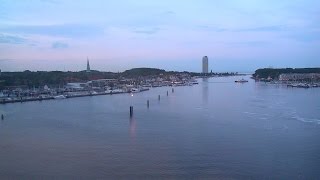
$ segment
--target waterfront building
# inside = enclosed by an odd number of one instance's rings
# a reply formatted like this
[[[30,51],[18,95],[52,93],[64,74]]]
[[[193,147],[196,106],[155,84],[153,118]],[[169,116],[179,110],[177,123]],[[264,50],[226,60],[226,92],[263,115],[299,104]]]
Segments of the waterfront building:
[[[319,80],[320,78],[320,73],[284,73],[279,75],[279,80],[282,81],[291,81],[308,80]]]
[[[95,79],[97,80],[92,80],[87,82],[87,84],[91,87],[99,87],[110,86],[112,83],[113,85],[117,83],[118,80],[116,79]]]
[[[206,56],[205,55],[202,59],[202,73],[203,73],[207,74],[208,72],[208,57]]]
[[[88,56],[87,58],[87,68],[86,72],[90,73],[90,66]]]
[[[81,83],[83,82],[76,83],[78,82],[74,82],[72,83],[67,83],[65,87],[65,88],[73,90],[82,90],[86,87],[88,87],[88,83]]]

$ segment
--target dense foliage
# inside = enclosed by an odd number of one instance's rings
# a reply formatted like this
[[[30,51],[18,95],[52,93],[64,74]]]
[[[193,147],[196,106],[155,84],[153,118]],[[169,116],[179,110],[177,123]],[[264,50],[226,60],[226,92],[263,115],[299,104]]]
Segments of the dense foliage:
[[[278,78],[280,74],[287,73],[320,73],[320,68],[285,68],[279,69],[267,68],[263,68],[265,69],[260,69],[256,70],[254,74],[253,75],[254,78],[267,78],[269,77],[273,79],[277,79]]]
[[[151,68],[132,68],[134,69],[127,70],[122,73],[122,74],[124,77],[128,77],[145,76],[154,76],[166,73],[166,71],[161,69]]]
[[[121,73],[105,72],[93,71],[92,69],[89,73],[85,71],[75,72],[67,71],[69,72],[55,71],[49,71],[51,72],[43,71],[39,71],[33,72],[28,70],[21,72],[2,72],[0,78],[0,89],[3,89],[4,87],[17,86],[24,86],[31,87],[35,86],[35,87],[47,85],[56,86],[62,86],[69,82],[86,82],[90,80],[101,79],[116,79],[122,77],[126,78],[130,78],[142,76],[155,76],[166,73],[166,71],[161,69],[149,68],[135,68]]]
[[[115,73],[107,72],[92,71],[88,73],[84,71],[77,72],[73,72],[51,71],[50,72],[42,71],[33,72],[26,70],[28,71],[18,72],[2,72],[0,78],[0,88],[2,88],[6,86],[19,86],[24,85],[30,87],[34,86],[39,87],[37,86],[52,85],[57,85],[55,86],[63,85],[69,82],[85,82],[89,80],[97,79],[112,78],[117,78],[119,74]]]
[[[55,86],[62,86],[61,87],[67,83],[72,82],[86,82],[91,80],[100,79],[107,79],[130,78],[145,77],[149,76],[170,75],[175,75],[180,73],[187,74],[191,76],[199,76],[222,75],[237,75],[233,73],[220,73],[218,74],[214,73],[204,74],[200,73],[186,72],[166,71],[162,69],[150,68],[135,68],[133,69],[127,70],[121,73],[105,72],[93,71],[92,69],[89,73],[85,71],[75,72],[67,71],[69,72],[55,71],[49,71],[51,72],[43,71],[39,71],[33,72],[28,70],[21,72],[2,72],[0,78],[0,89],[7,87],[18,86],[37,87],[46,85]]]

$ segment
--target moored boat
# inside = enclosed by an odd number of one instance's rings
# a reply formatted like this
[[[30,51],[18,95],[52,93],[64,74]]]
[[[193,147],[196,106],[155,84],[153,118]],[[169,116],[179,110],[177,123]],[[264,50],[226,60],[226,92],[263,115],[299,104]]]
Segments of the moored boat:
[[[53,97],[55,99],[65,99],[67,97],[63,95],[58,95]]]
[[[136,88],[131,88],[130,92],[132,93],[136,93],[140,92],[140,89]]]
[[[237,83],[245,83],[249,81],[247,80],[246,80],[242,78],[242,79],[234,81]]]

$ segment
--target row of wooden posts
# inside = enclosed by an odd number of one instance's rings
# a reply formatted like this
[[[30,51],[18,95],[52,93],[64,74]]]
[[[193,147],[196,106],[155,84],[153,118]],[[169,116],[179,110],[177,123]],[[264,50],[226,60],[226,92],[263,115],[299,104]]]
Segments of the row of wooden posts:
[[[130,106],[129,113],[130,113],[130,117],[134,116],[133,115],[133,106]],[[147,102],[147,108],[149,108],[150,104],[148,99]],[[160,95],[158,95],[158,101],[160,101]],[[172,93],[174,93],[174,88],[172,88]],[[169,95],[169,91],[167,91],[167,97]]]

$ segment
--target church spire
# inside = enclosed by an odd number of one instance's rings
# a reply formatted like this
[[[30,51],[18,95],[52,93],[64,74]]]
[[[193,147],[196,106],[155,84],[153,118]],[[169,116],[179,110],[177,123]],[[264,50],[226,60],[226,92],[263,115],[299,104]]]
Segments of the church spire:
[[[89,74],[90,70],[90,66],[88,56],[87,58],[87,68],[86,72],[88,72]]]

